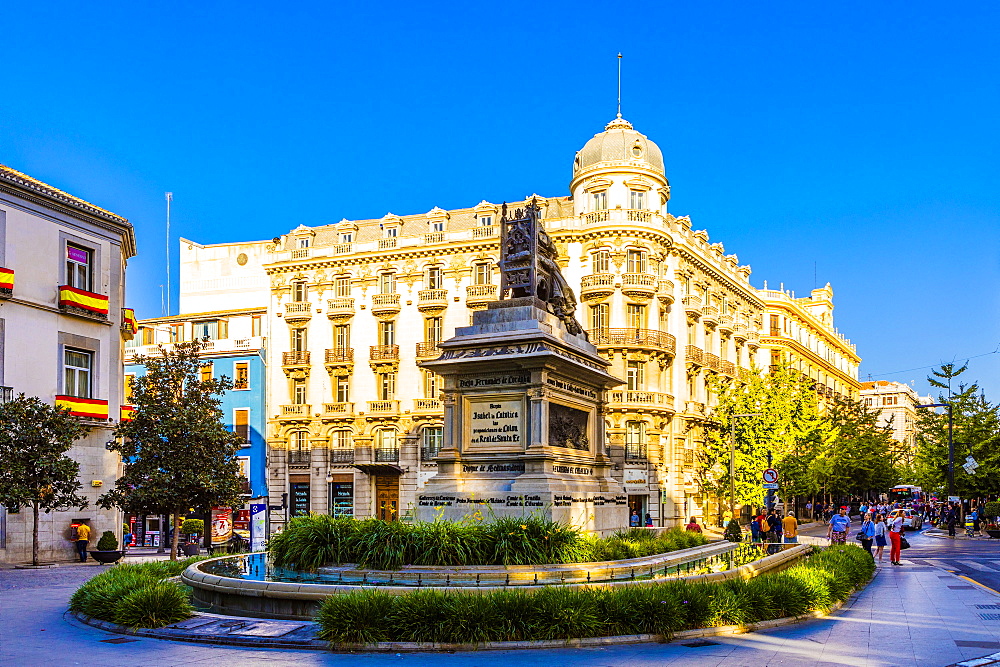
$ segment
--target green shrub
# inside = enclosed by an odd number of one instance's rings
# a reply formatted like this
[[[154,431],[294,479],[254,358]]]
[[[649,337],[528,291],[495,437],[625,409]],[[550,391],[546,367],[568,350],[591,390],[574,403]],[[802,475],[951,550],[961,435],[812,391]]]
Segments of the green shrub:
[[[200,519],[194,519],[188,518],[183,521],[180,528],[180,533],[183,535],[204,534],[204,520]]]
[[[112,531],[104,531],[101,537],[97,543],[97,550],[102,551],[115,551],[118,547],[118,541],[115,535]]]
[[[74,592],[70,600],[70,610],[100,619],[140,627],[159,627],[189,617],[191,612],[185,587],[175,583],[162,581],[166,578],[176,576],[192,563],[204,558],[193,557],[182,561],[157,561],[138,564],[121,564],[107,570],[90,579]],[[126,600],[139,590],[147,591],[146,598],[137,598],[130,604],[128,616],[120,616]],[[139,612],[145,606],[148,615],[142,617]],[[128,618],[128,623],[122,623],[118,618]],[[184,605],[176,604],[177,599],[183,600]]]
[[[157,628],[189,618],[194,611],[189,601],[187,593],[179,585],[169,582],[160,581],[155,583],[151,583],[130,592],[115,605],[113,619],[115,623],[134,628]]]
[[[827,609],[870,578],[875,566],[865,551],[851,544],[817,551],[802,563],[781,572],[762,575],[753,579],[708,583],[693,583],[677,580],[650,585],[575,590],[556,586],[542,588],[532,592],[508,589],[479,594],[423,590],[396,597],[378,591],[332,596],[322,601],[317,619],[321,637],[333,643],[368,643],[378,641],[425,641],[475,643],[489,641],[557,639],[644,633],[667,635],[686,629],[746,623],[804,614],[812,610]],[[614,538],[619,544],[653,541],[624,533]]]
[[[982,513],[987,518],[995,519],[1000,517],[1000,501],[992,501],[984,504]]]

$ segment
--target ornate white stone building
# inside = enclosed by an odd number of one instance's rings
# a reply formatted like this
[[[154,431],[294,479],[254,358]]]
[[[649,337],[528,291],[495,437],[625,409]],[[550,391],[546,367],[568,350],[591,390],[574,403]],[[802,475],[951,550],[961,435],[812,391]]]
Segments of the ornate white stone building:
[[[433,208],[426,213],[298,227],[272,241],[205,246],[182,242],[182,304],[200,311],[216,310],[233,295],[229,308],[267,306],[269,488],[274,506],[288,493],[289,514],[313,511],[405,519],[418,489],[435,471],[434,457],[441,447],[443,411],[438,379],[416,363],[438,356],[437,344],[470,323],[470,313],[497,298],[500,205],[483,201],[473,207],[451,210]],[[702,443],[710,401],[707,376],[718,373],[738,380],[753,366],[766,367],[770,358],[760,345],[769,299],[749,284],[750,270],[688,219],[667,213],[670,189],[660,148],[619,116],[575,154],[569,196],[534,197],[542,209],[544,225],[559,251],[559,264],[580,301],[576,316],[624,386],[612,392],[605,408],[609,451],[633,509],[650,514],[655,525],[672,525],[700,512],[704,501],[694,477],[695,451]],[[856,378],[856,362],[852,356],[844,375]],[[272,514],[272,526],[285,517]]]

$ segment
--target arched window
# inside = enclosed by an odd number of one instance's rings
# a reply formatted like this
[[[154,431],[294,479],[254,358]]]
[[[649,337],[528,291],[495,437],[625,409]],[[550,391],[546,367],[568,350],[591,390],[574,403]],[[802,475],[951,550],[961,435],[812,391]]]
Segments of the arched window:
[[[309,463],[311,451],[308,439],[309,431],[295,431],[290,434],[289,445],[289,463]]]

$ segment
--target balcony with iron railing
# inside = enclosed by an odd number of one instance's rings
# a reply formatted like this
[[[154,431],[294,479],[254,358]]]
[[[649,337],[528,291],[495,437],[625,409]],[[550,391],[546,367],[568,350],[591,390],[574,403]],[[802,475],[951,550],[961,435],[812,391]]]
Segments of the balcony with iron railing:
[[[282,364],[285,367],[300,366],[309,366],[311,355],[309,351],[291,351],[282,353]]]
[[[399,462],[399,448],[394,448],[376,447],[374,450],[374,462]]]
[[[442,353],[438,342],[416,342],[416,357],[420,359],[437,358]]]
[[[701,296],[690,294],[682,297],[681,301],[687,314],[694,317],[700,317],[702,310],[702,305]]]
[[[603,328],[587,330],[588,337],[591,343],[599,347],[616,347],[627,348],[643,347],[654,348],[674,354],[676,349],[676,338],[671,334],[654,330],[631,328]]]
[[[370,348],[370,361],[399,361],[399,345],[372,345]]]
[[[373,413],[394,414],[399,412],[399,400],[379,400],[377,401],[367,401],[368,412]]]
[[[351,317],[355,314],[355,299],[347,297],[327,299],[327,316],[331,319],[347,319]]]
[[[307,449],[303,450],[291,449],[288,452],[288,464],[309,464],[311,461],[311,450]]]
[[[428,289],[418,291],[418,310],[422,312],[434,312],[442,310],[447,307],[447,303],[448,293],[446,289]]]
[[[284,311],[284,318],[286,322],[298,322],[310,320],[312,316],[312,304],[309,302],[301,302],[293,301],[285,304]]]
[[[468,306],[484,305],[489,302],[497,300],[498,286],[494,284],[478,284],[476,285],[470,285],[466,287],[466,302]]]
[[[584,276],[581,280],[581,299],[585,300],[599,298],[603,298],[614,293],[616,281],[615,275],[610,273],[598,273]]]
[[[425,462],[432,462],[440,453],[440,447],[432,446],[421,446],[421,460]]]
[[[701,366],[704,362],[704,354],[701,348],[693,345],[687,345],[685,348],[685,361],[690,364]]]
[[[721,360],[719,370],[722,374],[731,377],[735,377],[736,373],[736,368],[734,363],[726,360]]]
[[[497,235],[497,225],[485,225],[472,228],[472,238],[475,239],[489,238]]]
[[[626,443],[624,452],[626,461],[643,461],[647,460],[647,446],[643,443]]]
[[[355,452],[353,448],[341,448],[333,448],[329,450],[329,462],[332,464],[350,464],[354,462],[355,456]]]
[[[371,310],[372,314],[377,316],[397,313],[401,310],[400,301],[400,294],[376,294],[372,296],[372,303]]]
[[[720,358],[716,355],[712,353],[705,352],[703,355],[703,363],[705,367],[710,370],[716,371],[720,370]]]

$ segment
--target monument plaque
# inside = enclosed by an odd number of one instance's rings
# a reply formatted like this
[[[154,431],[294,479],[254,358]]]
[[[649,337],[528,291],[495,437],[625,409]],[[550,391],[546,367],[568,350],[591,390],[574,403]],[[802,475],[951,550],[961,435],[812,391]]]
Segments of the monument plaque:
[[[535,514],[605,534],[628,527],[628,506],[624,486],[611,475],[613,463],[606,453],[603,413],[608,390],[623,383],[608,373],[609,362],[601,358],[574,317],[576,298],[559,270],[556,248],[539,224],[535,202],[510,214],[504,205],[501,221],[501,299],[474,313],[472,325],[456,329],[454,337],[441,343],[442,354],[438,359],[419,362],[421,366],[442,376],[445,413],[442,447],[435,461],[438,469],[419,492],[415,514],[422,520],[465,518],[477,512],[511,516]]]

